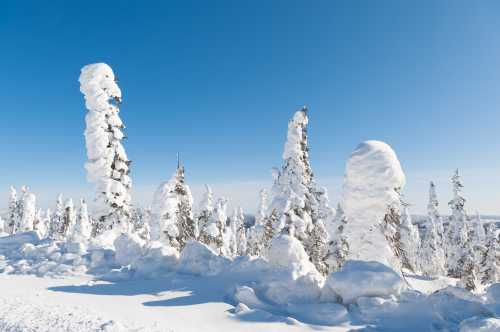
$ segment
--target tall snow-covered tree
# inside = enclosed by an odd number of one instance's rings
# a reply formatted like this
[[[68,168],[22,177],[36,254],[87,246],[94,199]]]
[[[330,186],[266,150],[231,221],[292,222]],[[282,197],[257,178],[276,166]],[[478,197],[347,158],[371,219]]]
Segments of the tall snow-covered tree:
[[[399,206],[393,205],[388,207],[387,212],[384,218],[384,222],[382,225],[382,231],[394,255],[398,261],[397,268],[404,268],[409,270],[414,271],[411,261],[408,254],[405,250],[401,240],[401,235],[400,231],[401,223],[401,217],[400,210]]]
[[[474,255],[471,249],[469,250],[465,250],[460,258],[458,263],[461,268],[460,273],[460,285],[466,289],[470,291],[476,290],[480,283],[477,273],[477,267],[474,260]]]
[[[76,222],[76,216],[73,201],[70,197],[66,202],[64,208],[63,218],[63,222],[61,225],[59,230],[60,236],[63,239],[67,238],[68,236],[72,234],[73,229]]]
[[[485,285],[500,282],[500,258],[499,253],[498,240],[496,237],[496,228],[492,223],[488,227],[488,234],[485,247],[486,248],[481,259],[479,268],[480,272],[480,279],[481,283]]]
[[[401,242],[402,248],[405,253],[412,271],[417,271],[419,254],[420,244],[420,238],[419,233],[417,227],[412,224],[412,220],[409,211],[409,204],[402,200],[401,199],[401,203],[403,211],[400,220],[400,224],[399,231],[401,238]]]
[[[442,241],[438,234],[436,223],[436,219],[431,210],[429,210],[429,217],[426,223],[426,231],[422,241],[419,263],[420,269],[425,276],[441,276],[446,274],[445,264],[446,260],[445,252],[443,246],[441,245]]]
[[[152,239],[161,241],[166,245],[171,246],[179,250],[183,249],[188,240],[195,239],[196,227],[192,211],[192,206],[193,200],[189,187],[185,182],[184,167],[178,165],[176,172],[170,180],[161,184],[155,194],[152,207],[152,226],[151,224]]]
[[[447,245],[447,265],[448,275],[452,277],[460,278],[462,277],[461,272],[465,268],[462,264],[467,261],[466,256],[461,259],[463,255],[467,255],[469,244],[467,219],[467,215],[465,209],[465,199],[461,194],[463,187],[463,185],[457,169],[452,177],[453,193],[453,199],[448,203],[452,211],[452,214],[449,219],[446,239]]]
[[[264,247],[264,243],[263,239],[266,220],[267,210],[267,190],[263,189],[260,192],[260,197],[258,211],[255,217],[255,224],[249,229],[247,242],[248,244],[248,254],[257,256],[260,255]]]
[[[88,209],[86,201],[82,198],[80,201],[80,206],[78,210],[76,218],[76,222],[72,230],[72,234],[71,236],[74,241],[87,241],[91,238],[92,226],[90,218],[88,213]]]
[[[22,213],[20,206],[20,202],[17,195],[17,191],[15,187],[11,186],[10,189],[10,196],[8,210],[8,217],[6,229],[6,232],[10,234],[15,234],[17,231],[16,227],[21,223]]]
[[[238,255],[238,232],[240,223],[238,211],[237,209],[234,209],[233,215],[231,217],[229,221],[229,226],[226,230],[225,238],[226,246],[226,252],[228,256],[233,257]]]
[[[32,193],[31,193],[27,187],[23,187],[22,208],[22,212],[21,219],[19,224],[16,228],[20,231],[29,231],[33,230],[34,225],[36,216],[36,196]]]
[[[237,212],[237,218],[238,222],[237,227],[238,225],[237,232],[237,253],[239,256],[243,256],[247,254],[248,248],[246,232],[245,220],[245,216],[241,207],[238,207]]]
[[[327,197],[326,193],[323,189],[319,190],[316,186],[309,160],[309,149],[307,137],[307,127],[308,121],[307,108],[303,107],[295,113],[293,117],[289,122],[288,127],[287,140],[285,144],[283,155],[283,165],[280,171],[274,171],[274,183],[272,189],[272,196],[271,203],[268,210],[268,215],[274,214],[279,223],[276,230],[277,233],[286,224],[294,223],[295,236],[303,243],[304,247],[309,248],[310,237],[315,221],[325,212],[327,205],[325,199]]]
[[[198,234],[196,234],[196,238],[200,238],[204,236],[203,233],[208,224],[209,220],[214,212],[214,203],[213,194],[212,190],[209,185],[205,185],[205,192],[201,201],[199,205],[197,216],[197,224]]]
[[[437,198],[436,189],[435,183],[431,181],[429,188],[429,201],[427,206],[427,210],[428,220],[432,220],[435,227],[436,233],[438,237],[438,243],[441,247],[445,247],[445,237],[444,230],[443,221],[438,209],[439,205],[439,202]]]
[[[105,63],[97,63],[88,65],[82,68],[79,80],[80,84],[80,90],[84,95],[87,109],[85,134],[88,160],[85,166],[87,173],[88,180],[96,185],[95,207],[94,216],[96,218],[94,234],[99,234],[107,230],[119,227],[123,230],[128,229],[127,225],[130,214],[130,205],[131,198],[130,193],[132,184],[129,174],[130,162],[121,141],[125,138],[123,131],[125,127],[119,116],[119,108],[122,98],[122,94],[112,69]]]
[[[63,199],[61,194],[59,194],[56,203],[56,207],[54,211],[51,215],[48,235],[51,239],[60,240],[62,239],[61,231],[63,228],[65,213],[65,207],[63,203]]]
[[[332,222],[334,230],[331,234],[330,240],[328,244],[329,246],[328,254],[326,259],[326,263],[328,264],[329,273],[334,272],[340,269],[343,265],[347,259],[349,252],[349,245],[346,237],[344,233],[345,228],[348,221],[343,209],[340,203],[339,203],[336,210],[336,214],[334,219]]]

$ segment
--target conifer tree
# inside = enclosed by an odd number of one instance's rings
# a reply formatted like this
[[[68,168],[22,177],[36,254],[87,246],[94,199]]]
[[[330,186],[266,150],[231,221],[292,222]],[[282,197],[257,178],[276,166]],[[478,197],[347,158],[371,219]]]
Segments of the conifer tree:
[[[198,234],[195,236],[199,239],[206,237],[205,230],[212,215],[214,211],[213,200],[213,194],[211,189],[209,185],[205,184],[205,192],[203,197],[199,205],[199,211],[197,215],[197,222]]]
[[[444,232],[443,221],[440,214],[438,210],[439,204],[437,197],[435,184],[431,180],[429,190],[429,201],[427,207],[427,213],[429,222],[432,220],[437,235],[438,245],[444,248],[446,244],[445,241],[445,236]]]
[[[67,236],[72,234],[73,228],[76,222],[76,216],[74,208],[73,200],[70,197],[66,202],[65,207],[64,205],[63,221],[60,227],[59,231],[59,235],[61,239],[65,239]]]
[[[23,190],[22,202],[21,207],[22,205],[22,211],[21,215],[20,222],[16,228],[20,231],[29,231],[33,230],[34,222],[35,224],[36,210],[36,196],[32,193],[31,193],[27,187],[23,187],[22,192]]]
[[[461,268],[460,275],[460,282],[461,286],[470,291],[473,291],[477,289],[480,283],[477,274],[477,269],[476,265],[474,261],[474,255],[470,246],[461,256],[458,263]]]
[[[150,240],[150,224],[151,212],[149,209],[145,209],[137,207],[132,210],[131,215],[130,223],[132,228],[132,232],[136,233],[144,240]]]
[[[343,265],[347,259],[349,252],[349,245],[346,237],[344,231],[348,221],[341,204],[338,204],[336,211],[335,219],[333,221],[334,228],[335,232],[333,233],[331,238],[329,242],[329,248],[327,257],[326,262],[328,266],[329,273],[334,272],[340,269]]]
[[[248,254],[257,256],[260,255],[264,247],[264,239],[265,225],[267,221],[267,216],[266,218],[267,210],[267,190],[263,189],[260,192],[260,199],[259,204],[258,211],[255,218],[255,224],[249,229],[248,236]]]
[[[187,241],[195,238],[196,227],[192,211],[192,198],[190,189],[185,183],[184,168],[179,163],[176,172],[170,180],[161,184],[155,194],[152,207],[152,215],[151,236],[153,240],[159,240],[166,245],[171,246],[179,250],[183,249]]]
[[[453,192],[454,196],[452,200],[448,203],[452,211],[452,215],[450,217],[447,232],[447,267],[448,275],[457,278],[462,278],[462,271],[467,267],[461,266],[467,261],[466,257],[461,257],[467,254],[469,243],[467,221],[467,215],[465,209],[465,199],[461,195],[463,186],[457,169],[452,178]]]
[[[426,232],[422,242],[422,245],[420,257],[420,270],[427,276],[440,276],[446,274],[445,265],[445,253],[443,248],[440,244],[441,242],[437,230],[435,218],[430,215],[427,221]]]
[[[243,256],[247,254],[248,247],[247,240],[245,222],[245,217],[243,211],[241,207],[240,206],[237,210],[237,240],[236,238],[237,246],[237,253],[239,256]]]
[[[57,240],[61,240],[61,231],[63,227],[65,212],[65,208],[63,202],[62,196],[60,193],[57,198],[56,207],[51,217],[49,231],[49,238]]]
[[[213,213],[210,215],[206,224],[200,233],[200,237],[199,240],[210,247],[216,252],[220,255],[229,254],[225,252],[225,247],[228,247],[228,243],[224,243],[224,235],[226,226],[227,216],[226,212],[227,206],[227,199],[221,198],[217,200]]]
[[[72,235],[72,239],[75,241],[87,241],[91,238],[92,226],[88,211],[86,200],[82,199],[80,201],[80,206],[76,218],[76,222],[73,228]]]
[[[6,229],[6,225],[5,221],[1,216],[0,219],[0,234],[4,235]]]
[[[412,223],[411,217],[408,210],[409,204],[402,199],[401,198],[401,203],[403,210],[400,220],[400,224],[399,231],[401,238],[401,245],[409,264],[411,268],[408,268],[415,273],[417,270],[419,253],[420,245],[420,238],[418,230]]]
[[[11,186],[10,189],[10,197],[8,211],[8,218],[7,225],[6,229],[8,234],[15,234],[17,231],[16,227],[20,224],[20,219],[21,221],[22,214],[20,210],[20,203],[18,199],[17,192],[15,187]]]
[[[294,233],[296,238],[300,240],[310,256],[311,241],[310,237],[315,221],[325,214],[328,206],[326,192],[317,188],[309,161],[309,150],[307,136],[307,127],[308,121],[307,108],[303,107],[295,113],[288,125],[288,132],[283,154],[283,165],[280,171],[275,170],[273,174],[274,180],[271,203],[268,210],[269,216],[279,221],[275,233],[279,232],[282,227],[288,222],[294,223]]]
[[[480,282],[484,285],[500,282],[500,267],[499,262],[500,258],[498,255],[499,251],[498,244],[498,240],[496,237],[495,231],[496,227],[491,223],[488,228],[488,235],[486,243],[486,249],[483,253],[482,258],[480,262]]]
[[[388,206],[388,209],[383,221],[382,227],[382,231],[394,255],[398,261],[397,263],[401,269],[402,268],[414,271],[414,269],[401,241],[401,232],[400,234],[401,220],[400,207],[395,205]]]
[[[122,94],[112,69],[103,62],[86,66],[82,68],[80,78],[80,90],[84,95],[87,109],[85,134],[88,160],[85,165],[89,181],[95,183],[96,188],[95,209],[94,215],[96,219],[93,234],[100,234],[104,231],[118,227],[123,230],[128,228],[126,225],[130,216],[130,193],[132,184],[129,174],[129,168],[130,162],[121,141],[125,138],[123,131],[125,127],[119,116],[119,106],[122,100]]]
[[[318,218],[314,224],[313,229],[310,236],[311,242],[310,259],[318,271],[323,275],[327,275],[329,271],[328,263],[326,262],[328,254],[328,235],[325,228],[323,221]]]

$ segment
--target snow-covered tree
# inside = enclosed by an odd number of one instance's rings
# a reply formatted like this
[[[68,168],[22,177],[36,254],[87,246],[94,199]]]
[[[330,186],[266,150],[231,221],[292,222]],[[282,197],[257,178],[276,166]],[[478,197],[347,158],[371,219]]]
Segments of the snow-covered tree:
[[[238,210],[235,208],[233,214],[229,220],[229,226],[225,230],[225,237],[224,235],[226,246],[226,254],[231,257],[238,256],[238,231],[240,222],[239,217]]]
[[[483,226],[483,222],[479,213],[480,212],[476,212],[476,214],[473,220],[472,221],[471,229],[469,233],[470,240],[473,245],[480,245],[484,243],[486,239],[486,235],[485,230]]]
[[[63,240],[64,239],[70,235],[72,234],[73,229],[76,222],[76,215],[74,207],[73,201],[70,197],[66,202],[64,209],[63,218],[63,222],[60,229],[59,230],[60,236]]]
[[[5,234],[6,227],[6,223],[5,221],[1,216],[0,218],[0,234],[3,235]]]
[[[280,171],[276,170],[273,175],[274,179],[274,183],[272,189],[272,197],[268,212],[270,216],[274,214],[273,218],[280,222],[276,226],[276,233],[287,224],[293,223],[295,236],[302,242],[306,249],[311,247],[309,238],[316,220],[320,218],[325,212],[328,205],[326,201],[327,197],[326,193],[323,189],[319,190],[316,186],[309,160],[309,150],[307,136],[307,127],[308,121],[307,108],[303,107],[295,113],[293,117],[289,122],[288,127],[287,140],[285,144],[283,155],[283,165]]]
[[[436,189],[435,183],[431,181],[429,188],[429,201],[427,206],[427,210],[428,220],[433,222],[437,236],[438,236],[437,240],[438,240],[437,244],[442,247],[446,246],[445,245],[445,236],[444,232],[443,221],[440,214],[438,209],[439,205],[439,202],[437,198]]]
[[[327,262],[326,262],[328,254],[328,245],[329,241],[328,234],[322,219],[317,219],[314,224],[310,237],[310,259],[318,271],[323,275],[328,275],[329,269]]]
[[[94,213],[95,225],[94,234],[99,234],[107,230],[115,228],[120,225],[122,229],[127,229],[126,225],[130,216],[130,193],[132,184],[129,174],[129,168],[130,162],[121,141],[125,138],[123,131],[125,127],[119,116],[119,106],[122,99],[122,95],[113,71],[107,64],[101,63],[87,65],[82,68],[79,80],[80,84],[80,90],[84,95],[87,109],[85,134],[88,160],[85,166],[89,181],[94,183],[96,187],[95,209]]]
[[[21,223],[22,213],[20,206],[20,202],[17,195],[17,191],[15,187],[11,186],[10,189],[10,196],[8,210],[8,217],[7,221],[6,232],[10,234],[15,234],[17,231],[16,227]]]
[[[258,211],[255,218],[255,224],[249,229],[247,242],[248,244],[248,253],[255,256],[260,255],[264,247],[263,239],[266,220],[267,208],[267,190],[263,189],[260,192],[260,197]]]
[[[458,264],[461,268],[460,275],[460,285],[466,289],[470,291],[476,290],[479,286],[480,282],[477,275],[477,267],[474,260],[474,255],[471,248],[470,250],[465,250],[459,260]]]
[[[208,224],[208,222],[214,211],[213,198],[213,194],[212,190],[209,185],[205,184],[205,192],[201,201],[200,202],[196,219],[197,219],[197,224],[198,234],[196,234],[196,238],[200,238],[205,237],[206,234],[203,234]]]
[[[349,259],[369,261],[376,261],[389,266],[396,270],[400,270],[402,258],[399,246],[400,242],[399,226],[400,222],[400,197],[399,190],[404,187],[405,177],[400,163],[394,150],[384,142],[376,141],[367,141],[360,144],[351,155],[347,163],[343,191],[342,207],[349,222],[346,224],[345,233],[349,243]]]
[[[59,194],[56,203],[56,207],[54,211],[51,215],[48,235],[51,239],[62,240],[61,231],[63,228],[65,213],[65,207],[63,203],[63,199],[61,194]]]
[[[227,217],[227,200],[223,198],[219,198],[216,203],[214,210],[209,216],[207,222],[204,226],[200,233],[199,240],[210,247],[220,255],[226,254],[225,249],[228,245],[228,243],[224,244],[224,237],[226,225]]]
[[[486,249],[483,254],[482,258],[480,262],[480,279],[481,283],[485,285],[498,282],[500,281],[500,259],[499,255],[498,240],[496,237],[496,227],[491,223],[488,228],[488,236],[485,244]]]
[[[399,231],[401,238],[401,242],[402,248],[405,253],[412,271],[417,271],[418,262],[420,245],[420,238],[419,233],[417,227],[412,224],[412,220],[408,210],[409,204],[402,200],[401,199],[401,203],[403,210],[400,220],[400,224]]]
[[[72,239],[75,241],[87,241],[90,239],[92,230],[92,224],[88,213],[88,209],[86,201],[84,199],[80,199],[80,206],[76,218],[76,222],[72,230]]]
[[[411,271],[414,271],[411,261],[407,252],[405,251],[404,246],[401,240],[401,234],[400,230],[401,226],[401,217],[400,210],[399,206],[393,205],[388,207],[387,212],[384,218],[384,222],[381,228],[387,242],[397,260],[396,264],[393,264],[393,267],[399,270],[401,268],[407,269]]]
[[[275,226],[278,222],[278,220],[277,213],[273,212],[265,219],[263,227],[262,243],[262,247],[261,251],[270,247],[273,238],[275,234]]]
[[[195,239],[196,227],[192,211],[192,205],[193,201],[190,189],[185,183],[184,167],[178,165],[176,172],[170,180],[161,184],[155,194],[152,206],[152,216],[151,235],[153,240],[159,240],[166,245],[171,246],[179,250],[183,249],[188,240]]]
[[[243,256],[247,254],[248,247],[247,240],[245,222],[245,217],[243,211],[243,210],[240,206],[237,210],[237,222],[238,220],[237,227],[238,225],[237,232],[237,253],[239,256]]]
[[[339,203],[336,210],[336,214],[334,219],[332,222],[334,230],[331,235],[329,243],[328,256],[327,254],[326,262],[328,265],[329,273],[339,270],[347,259],[349,252],[349,245],[346,237],[344,233],[345,228],[348,221],[344,213],[344,211],[340,203]]]
[[[447,246],[447,265],[448,275],[452,277],[461,278],[462,276],[461,272],[467,267],[463,267],[464,262],[468,262],[466,258],[461,256],[467,255],[469,244],[467,219],[467,215],[465,209],[465,198],[461,196],[463,186],[457,169],[452,177],[453,193],[453,199],[448,203],[452,211],[449,221],[446,238]]]
[[[29,192],[28,187],[23,187],[22,208],[22,213],[20,223],[17,228],[18,231],[29,231],[33,230],[34,225],[36,216],[36,197],[33,193]]]
[[[445,252],[443,246],[441,245],[442,241],[438,234],[438,228],[436,223],[441,221],[434,215],[433,207],[428,210],[429,216],[426,225],[426,231],[422,241],[420,253],[419,266],[424,275],[431,276],[441,276],[446,274],[445,264],[446,260]]]

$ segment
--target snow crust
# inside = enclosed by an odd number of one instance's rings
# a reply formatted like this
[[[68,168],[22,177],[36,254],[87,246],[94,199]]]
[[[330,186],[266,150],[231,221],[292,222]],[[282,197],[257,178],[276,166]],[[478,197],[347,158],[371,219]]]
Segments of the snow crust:
[[[368,261],[377,261],[395,268],[399,265],[381,230],[381,224],[389,208],[394,205],[399,206],[399,196],[396,190],[401,189],[405,183],[405,177],[399,161],[393,149],[384,142],[376,141],[367,141],[360,144],[351,155],[347,163],[343,189],[343,206],[345,214],[348,220],[345,231],[350,247],[349,259]]]

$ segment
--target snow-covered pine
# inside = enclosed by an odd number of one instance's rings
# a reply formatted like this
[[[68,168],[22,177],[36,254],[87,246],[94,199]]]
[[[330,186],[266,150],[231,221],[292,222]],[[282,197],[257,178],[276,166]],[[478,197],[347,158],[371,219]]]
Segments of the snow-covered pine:
[[[275,234],[275,226],[278,222],[278,219],[277,214],[274,210],[269,216],[267,216],[264,222],[263,229],[262,241],[261,246],[261,254],[263,249],[268,249],[270,246],[273,238]]]
[[[225,235],[224,235],[226,247],[225,252],[230,257],[234,257],[238,255],[238,231],[240,222],[239,217],[238,210],[234,208],[233,214],[229,220],[229,226],[225,230]]]
[[[402,249],[406,255],[408,262],[411,267],[410,271],[416,272],[419,265],[419,259],[420,239],[419,232],[416,226],[412,224],[412,220],[409,211],[409,204],[403,200],[402,195],[401,198],[402,214],[401,214],[399,231],[401,238],[401,243]]]
[[[63,221],[59,230],[61,240],[66,238],[70,235],[72,234],[74,226],[76,222],[76,215],[74,207],[73,201],[70,197],[66,202],[65,207],[64,205]]]
[[[212,215],[214,211],[213,198],[213,193],[211,187],[205,183],[205,191],[202,200],[200,201],[197,215],[196,219],[197,223],[198,234],[196,234],[196,239],[206,238],[206,228],[208,224],[209,220]]]
[[[46,231],[45,229],[45,225],[43,223],[43,215],[42,210],[41,208],[37,208],[36,211],[33,226],[33,230],[38,232],[37,233],[40,235],[40,238],[43,238]]]
[[[157,190],[153,199],[152,210],[151,238],[154,240],[159,240],[168,246],[174,247],[179,250],[183,249],[187,241],[195,238],[196,227],[192,211],[192,203],[193,201],[189,187],[185,183],[184,167],[178,165],[177,170],[169,181],[162,183]]]
[[[269,216],[279,221],[275,232],[279,232],[282,227],[286,224],[293,223],[295,236],[301,241],[306,249],[310,247],[309,242],[309,237],[315,221],[325,211],[320,211],[328,206],[325,201],[319,202],[318,200],[325,194],[324,190],[317,190],[309,160],[309,150],[307,136],[307,127],[308,121],[307,108],[303,107],[294,114],[293,118],[289,121],[288,126],[287,140],[284,147],[283,158],[283,165],[280,171],[275,171],[273,175],[274,179],[271,195],[271,203],[268,210]]]
[[[443,221],[438,209],[439,205],[439,200],[438,202],[436,191],[436,186],[432,180],[429,187],[429,201],[427,206],[427,210],[428,220],[432,220],[436,229],[436,233],[438,237],[438,243],[442,248],[446,247],[444,230]]]
[[[80,199],[80,204],[76,218],[76,222],[73,228],[71,236],[74,241],[87,241],[91,238],[92,228],[92,224],[88,213],[88,209],[86,201],[84,199]]]
[[[22,208],[22,213],[20,223],[18,227],[17,226],[18,231],[29,231],[33,230],[34,225],[36,216],[36,196],[32,193],[31,193],[27,187],[23,187]]]
[[[50,208],[46,208],[45,213],[42,213],[42,216],[40,228],[40,233],[42,237],[42,238],[46,238],[50,237],[50,232],[52,216],[52,212],[51,212]]]
[[[56,206],[54,211],[51,215],[48,235],[51,239],[60,240],[62,239],[61,235],[61,231],[63,227],[65,212],[65,207],[63,201],[62,194],[59,194],[56,202]]]
[[[258,211],[255,217],[255,222],[253,226],[248,230],[248,237],[247,241],[248,247],[248,254],[256,256],[260,255],[264,247],[264,242],[263,240],[266,220],[267,210],[267,198],[268,194],[266,189],[262,189],[259,193],[260,198],[259,203]]]
[[[14,186],[10,186],[10,196],[8,210],[8,216],[6,228],[6,232],[10,234],[14,234],[17,232],[16,227],[20,222],[22,216],[22,212],[20,210],[20,202],[17,195],[17,191]]]
[[[439,234],[440,230],[442,233],[442,220],[437,209],[438,203],[435,190],[435,186],[433,182],[431,182],[429,191],[428,216],[426,223],[426,230],[422,240],[419,267],[423,274],[427,276],[441,276],[446,274],[445,266],[446,262],[445,248],[443,245],[443,233]]]
[[[460,275],[460,285],[464,288],[470,291],[473,291],[477,289],[480,283],[477,273],[477,267],[474,260],[474,254],[471,248],[469,246],[464,252],[460,258],[458,264],[461,268]]]
[[[4,219],[0,216],[0,233],[2,236],[5,235],[6,231],[5,233],[6,227],[6,223]]]
[[[476,214],[472,220],[471,223],[471,229],[469,233],[471,243],[475,246],[476,245],[483,245],[486,239],[486,235],[485,230],[483,226],[483,222],[479,213],[480,212],[476,212]]]
[[[199,240],[210,247],[216,252],[220,255],[227,254],[226,249],[229,244],[224,242],[224,237],[226,225],[227,217],[227,199],[221,198],[216,201],[215,207],[213,213],[209,216],[208,220],[201,233]]]
[[[343,209],[340,202],[337,207],[335,217],[332,222],[334,230],[331,234],[330,240],[328,244],[329,247],[326,262],[328,265],[329,273],[335,272],[341,268],[347,259],[349,252],[349,245],[346,237],[344,233],[345,228],[348,221],[346,217]]]
[[[236,212],[237,214],[237,222],[238,220],[237,227],[236,241],[237,243],[237,255],[242,256],[247,255],[248,248],[247,239],[246,233],[247,231],[245,224],[245,216],[242,208],[240,207],[239,206]]]
[[[84,95],[87,109],[85,134],[88,160],[85,166],[87,173],[88,180],[96,185],[95,209],[94,213],[95,223],[94,236],[119,225],[123,229],[127,229],[126,225],[130,216],[130,193],[132,184],[129,174],[129,168],[130,162],[121,141],[125,138],[122,131],[125,127],[119,116],[119,108],[122,98],[121,91],[117,85],[115,76],[112,70],[107,64],[101,63],[87,65],[82,68],[79,80],[80,84],[80,90]]]
[[[452,211],[452,215],[450,216],[446,234],[447,250],[447,269],[449,277],[462,278],[462,272],[466,267],[460,264],[467,261],[465,256],[462,260],[461,257],[467,254],[469,242],[468,234],[467,215],[465,209],[465,198],[461,196],[463,186],[457,169],[452,177],[453,193],[453,199],[448,203]]]
[[[329,273],[329,269],[328,265],[326,261],[328,256],[328,249],[329,237],[322,219],[317,219],[314,223],[312,231],[310,235],[310,259],[316,268],[318,272],[325,276]]]
[[[498,240],[496,237],[496,228],[493,223],[488,226],[487,238],[485,245],[486,249],[483,253],[479,268],[480,272],[480,280],[483,285],[486,285],[499,282],[500,280],[500,270],[499,259],[500,261],[499,253]]]
[[[407,253],[406,252],[402,243],[400,230],[401,226],[401,216],[400,209],[399,205],[394,204],[394,205],[388,207],[386,215],[385,215],[383,224],[381,226],[382,232],[394,255],[398,261],[394,266],[397,266],[397,270],[404,268],[414,272],[413,267]]]

